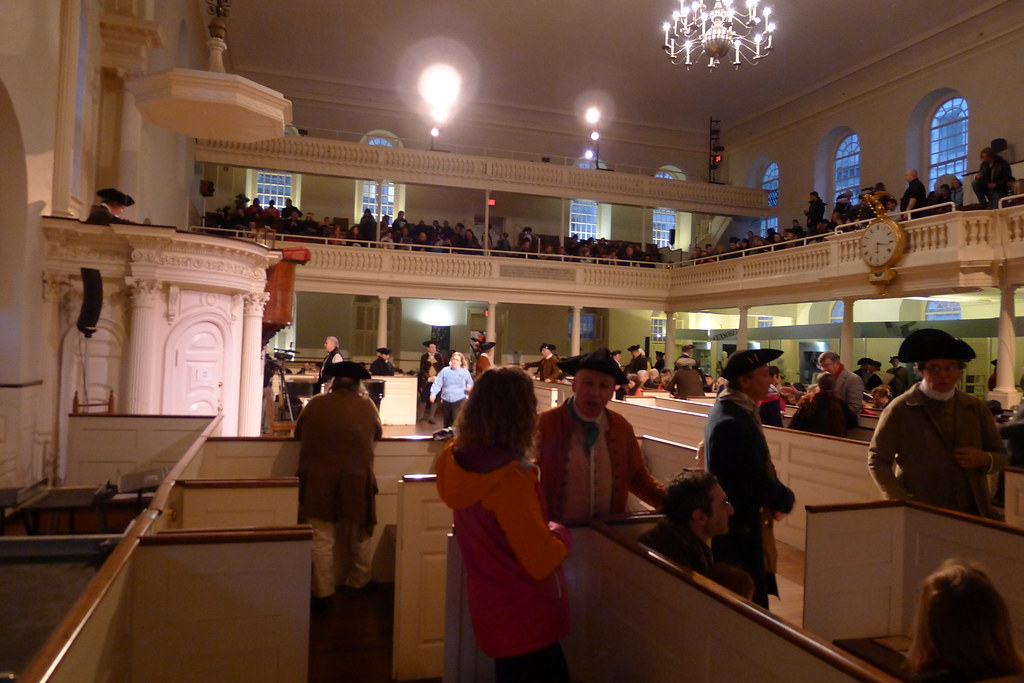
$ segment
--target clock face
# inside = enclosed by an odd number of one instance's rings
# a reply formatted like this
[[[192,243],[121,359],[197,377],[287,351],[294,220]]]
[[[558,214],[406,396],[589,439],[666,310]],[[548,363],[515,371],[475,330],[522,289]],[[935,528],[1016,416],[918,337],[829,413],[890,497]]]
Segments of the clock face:
[[[872,267],[879,267],[889,265],[898,259],[903,250],[902,237],[897,226],[885,220],[879,220],[869,224],[862,235],[861,240],[861,254],[864,261]]]

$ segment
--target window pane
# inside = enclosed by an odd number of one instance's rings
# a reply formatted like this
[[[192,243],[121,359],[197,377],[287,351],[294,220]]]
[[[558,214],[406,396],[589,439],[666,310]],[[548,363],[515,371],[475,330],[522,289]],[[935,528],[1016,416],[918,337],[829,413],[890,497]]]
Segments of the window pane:
[[[652,240],[655,245],[659,247],[672,247],[671,241],[672,233],[675,229],[677,216],[675,210],[669,209],[654,209],[652,212]]]
[[[768,206],[773,207],[778,206],[779,184],[779,166],[776,162],[772,162],[766,169],[762,177],[762,181],[761,188],[767,192]],[[768,229],[778,230],[778,216],[762,219],[761,224],[761,237],[766,236]]]
[[[390,181],[385,181],[381,183],[371,180],[363,180],[362,205],[363,212],[368,208],[379,223],[383,215],[394,216],[395,192],[395,185]],[[366,144],[373,146],[395,147],[393,141],[385,137],[378,136],[367,139]]]
[[[842,324],[845,313],[845,306],[843,300],[837,300],[832,308],[831,317],[831,322],[835,324]]]
[[[926,319],[930,321],[933,320],[960,320],[962,316],[961,306],[959,302],[941,301],[932,301],[928,303],[926,310]]]
[[[855,198],[859,195],[860,181],[860,150],[859,139],[856,134],[851,134],[842,140],[839,144],[835,153],[834,177],[835,195],[850,190]]]
[[[653,341],[665,341],[665,334],[666,318],[651,318],[651,337]]]
[[[284,205],[284,200],[292,196],[292,175],[265,170],[258,170],[256,182],[257,190],[257,197],[262,205],[266,207],[271,199],[275,202],[275,206],[279,208]]]
[[[930,142],[929,165],[929,182],[928,189],[933,189],[940,176],[948,174],[961,177],[967,172],[968,138],[968,129],[969,115],[967,101],[963,98],[956,97],[946,101],[938,108],[931,122],[929,133]]]
[[[582,240],[592,238],[596,239],[597,235],[597,222],[598,206],[597,202],[588,200],[572,200],[570,214],[570,234]]]

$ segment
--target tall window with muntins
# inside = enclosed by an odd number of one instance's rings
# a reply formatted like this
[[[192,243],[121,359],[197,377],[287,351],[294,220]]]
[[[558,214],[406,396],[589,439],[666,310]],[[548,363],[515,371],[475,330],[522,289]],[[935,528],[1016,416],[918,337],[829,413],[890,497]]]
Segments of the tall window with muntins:
[[[777,162],[773,162],[766,167],[762,178],[761,187],[767,194],[767,198],[769,207],[775,207],[778,205],[779,191],[779,166]],[[766,236],[768,229],[778,230],[778,216],[773,216],[761,219],[760,233],[762,237]]]
[[[387,181],[378,182],[374,180],[364,180],[362,190],[362,206],[363,210],[369,209],[378,222],[384,214],[394,218],[395,212],[395,186],[393,182]],[[383,136],[375,136],[367,139],[366,144],[373,146],[391,147],[395,146],[393,141]]]
[[[835,197],[848,190],[852,192],[853,197],[859,197],[860,181],[860,161],[861,152],[858,135],[850,134],[840,141],[835,152],[834,165],[834,175]]]
[[[283,206],[286,198],[292,198],[292,174],[265,170],[257,170],[257,179],[256,196],[262,206],[266,207],[271,199],[275,202],[275,206],[279,208]]]
[[[652,211],[652,242],[660,248],[669,248],[673,246],[671,242],[672,232],[677,227],[677,214],[675,210],[655,207]],[[662,170],[654,174],[656,178],[675,180],[679,178],[677,174],[667,170]]]
[[[773,326],[773,318],[770,316],[757,316],[757,327],[762,328],[768,328]]]
[[[570,234],[581,240],[597,238],[598,203],[590,200],[572,200],[570,208]]]
[[[842,324],[845,314],[845,303],[841,300],[837,300],[832,308],[830,319],[832,324]]]
[[[958,320],[962,319],[962,311],[960,303],[952,301],[931,301],[927,303],[926,314],[926,320],[932,321],[943,320]]]
[[[664,341],[666,337],[666,318],[651,318],[651,337],[652,341]]]
[[[967,101],[961,97],[954,97],[947,100],[940,105],[932,119],[930,127],[929,178],[928,189],[933,189],[937,181],[941,176],[949,174],[960,178],[967,172],[968,154],[968,135],[969,113]]]

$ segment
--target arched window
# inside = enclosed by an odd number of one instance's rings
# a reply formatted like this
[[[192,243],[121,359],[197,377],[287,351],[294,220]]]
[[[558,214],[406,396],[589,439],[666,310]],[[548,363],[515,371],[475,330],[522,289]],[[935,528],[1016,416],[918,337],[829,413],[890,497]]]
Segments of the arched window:
[[[836,324],[842,324],[845,314],[845,303],[841,300],[837,300],[832,308],[830,319],[831,323]]]
[[[575,236],[579,239],[583,240],[597,237],[598,211],[598,205],[597,201],[573,199],[570,206],[570,234]]]
[[[967,171],[969,111],[967,101],[961,97],[951,97],[940,104],[930,122],[929,133],[930,146],[929,159],[928,189],[934,189],[939,178],[945,175],[962,177]]]
[[[362,180],[362,198],[361,207],[364,211],[368,208],[374,216],[379,222],[383,215],[394,217],[395,213],[396,193],[395,183],[389,181]],[[397,142],[392,138],[381,134],[369,134],[362,142],[372,146],[395,147]]]
[[[848,190],[852,192],[853,197],[859,197],[860,181],[860,148],[859,139],[856,134],[850,134],[841,140],[836,149],[834,160],[834,172],[833,177],[834,181],[835,197]]]
[[[779,193],[779,176],[780,178],[779,166],[777,162],[772,162],[766,167],[761,180],[761,187],[767,194],[767,198],[769,207],[775,207],[778,205]],[[761,237],[766,236],[768,228],[778,230],[778,216],[773,216],[761,219]]]
[[[672,241],[673,233],[677,226],[677,213],[674,209],[660,208],[653,208],[652,213],[652,242],[659,247],[673,247]],[[655,174],[656,178],[672,180],[685,179],[685,175],[678,171],[674,171],[664,167]]]
[[[926,320],[930,321],[941,320],[959,320],[963,317],[960,303],[953,301],[929,301],[926,310]]]

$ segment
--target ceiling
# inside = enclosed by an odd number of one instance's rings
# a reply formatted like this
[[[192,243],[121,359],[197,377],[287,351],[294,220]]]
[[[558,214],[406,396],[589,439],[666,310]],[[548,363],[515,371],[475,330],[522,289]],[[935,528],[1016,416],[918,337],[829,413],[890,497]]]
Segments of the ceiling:
[[[1021,0],[768,0],[778,25],[775,51],[755,67],[708,69],[671,66],[661,49],[661,24],[677,4],[672,0],[404,0],[368,2],[364,0],[234,0],[228,22],[228,68],[281,91],[295,102],[296,124],[301,126],[304,102],[329,103],[339,109],[338,130],[343,130],[346,107],[374,107],[406,112],[418,106],[414,80],[425,66],[439,59],[451,59],[469,75],[470,92],[458,116],[495,119],[555,114],[569,127],[593,98],[603,102],[604,119],[678,132],[706,132],[710,115],[723,120],[723,127],[748,120],[799,97],[814,107],[814,92],[837,80],[896,59],[902,66],[913,62],[916,46],[925,40],[963,47],[978,39],[980,18],[991,24],[998,16],[1020,18]]]

